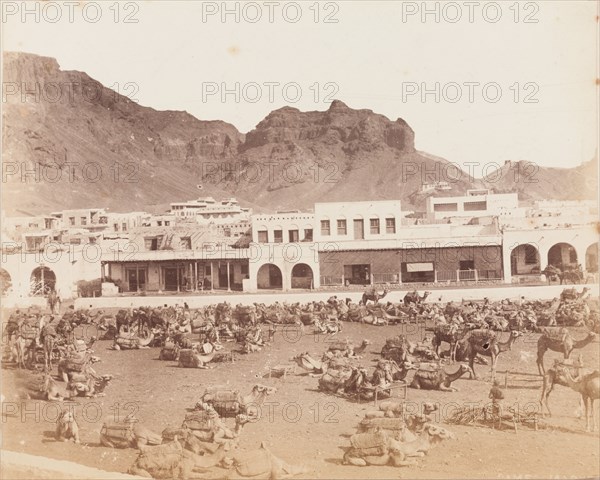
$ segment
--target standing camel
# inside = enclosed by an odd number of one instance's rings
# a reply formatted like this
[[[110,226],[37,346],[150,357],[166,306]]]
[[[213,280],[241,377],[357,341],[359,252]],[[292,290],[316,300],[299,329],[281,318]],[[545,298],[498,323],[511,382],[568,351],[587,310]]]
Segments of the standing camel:
[[[537,364],[540,375],[544,376],[545,372],[544,363],[544,356],[547,350],[551,350],[557,352],[562,352],[565,359],[569,359],[571,354],[574,349],[581,349],[596,339],[597,335],[590,331],[587,336],[580,340],[574,340],[567,328],[545,328],[538,340],[537,347]]]
[[[373,301],[376,305],[379,300],[384,298],[389,292],[387,284],[384,288],[383,292],[380,293],[374,288],[369,291],[365,291],[362,296],[362,302],[365,306],[368,301]]]
[[[586,424],[586,431],[595,430],[596,428],[594,409],[594,401],[600,398],[600,372],[596,370],[588,374],[575,379],[572,376],[570,370],[566,367],[558,365],[555,370],[559,379],[558,383],[565,385],[580,393],[585,406]],[[590,415],[591,417],[591,429],[590,426]]]
[[[427,297],[432,293],[428,291],[426,291],[421,297],[415,289],[413,292],[409,292],[405,295],[403,300],[405,305],[418,304],[419,304],[425,301]]]
[[[491,357],[492,363],[491,369],[492,377],[494,381],[498,356],[502,353],[511,350],[513,344],[521,334],[520,332],[515,330],[511,331],[508,339],[504,342],[500,342],[497,335],[497,332],[486,329],[475,329],[470,331],[459,341],[456,353],[456,360],[461,361],[468,359],[471,372],[471,378],[478,378],[474,371],[474,360],[479,353],[479,355]]]

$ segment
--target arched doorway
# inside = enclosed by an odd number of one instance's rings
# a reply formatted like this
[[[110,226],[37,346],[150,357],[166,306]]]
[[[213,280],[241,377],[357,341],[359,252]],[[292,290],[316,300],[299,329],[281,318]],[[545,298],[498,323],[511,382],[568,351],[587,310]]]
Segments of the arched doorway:
[[[4,269],[0,267],[0,296],[4,296],[11,287],[12,285],[10,274]]]
[[[562,270],[572,267],[576,267],[578,262],[577,254],[575,248],[571,245],[567,243],[558,243],[551,247],[548,253],[548,264],[561,269]]]
[[[38,267],[32,271],[30,282],[30,294],[34,296],[43,296],[55,290],[56,282],[56,277],[53,271],[47,267]]]
[[[515,275],[540,274],[540,256],[536,247],[529,244],[521,244],[512,250],[511,255],[511,275]]]
[[[265,264],[258,269],[257,280],[257,285],[258,289],[283,289],[282,274],[280,268],[273,264]]]
[[[292,270],[291,284],[291,288],[313,289],[313,273],[311,267],[306,264],[301,263],[295,265]]]
[[[598,273],[598,243],[591,244],[586,250],[585,261],[585,268],[587,272],[592,273]]]

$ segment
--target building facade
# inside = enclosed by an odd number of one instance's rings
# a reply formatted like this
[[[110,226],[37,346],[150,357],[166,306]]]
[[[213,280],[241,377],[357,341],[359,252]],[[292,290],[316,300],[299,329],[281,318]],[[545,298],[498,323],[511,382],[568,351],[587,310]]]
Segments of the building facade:
[[[512,283],[543,281],[542,271],[551,264],[563,269],[581,265],[586,280],[598,281],[598,259],[597,206],[590,202],[565,202],[564,209],[558,202],[539,202],[527,207],[519,207],[517,194],[490,194],[485,191],[472,191],[464,197],[429,197],[426,213],[407,216],[398,200],[355,202],[316,203],[313,212],[292,211],[252,215],[231,199],[213,204],[239,211],[232,217],[205,217],[184,213],[187,207],[162,215],[152,215],[142,212],[110,213],[100,209],[71,210],[38,217],[13,218],[3,222],[2,263],[0,270],[0,286],[4,295],[39,296],[54,288],[64,297],[76,295],[78,282],[94,280],[116,284],[120,293],[158,292],[246,291],[312,289],[331,286],[361,286],[373,284],[446,284],[482,281]]]

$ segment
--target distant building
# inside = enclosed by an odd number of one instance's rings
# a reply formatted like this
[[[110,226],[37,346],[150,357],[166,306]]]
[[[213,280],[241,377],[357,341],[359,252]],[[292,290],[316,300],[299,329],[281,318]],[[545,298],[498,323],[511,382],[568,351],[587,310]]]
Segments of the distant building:
[[[185,202],[176,202],[170,204],[170,214],[180,217],[194,217],[199,221],[224,221],[248,220],[251,214],[251,209],[241,207],[235,198],[231,198],[219,201],[211,197],[207,197]]]
[[[516,212],[521,216],[525,215],[525,209],[519,209],[518,193],[491,194],[486,190],[469,190],[465,196],[441,197],[428,197],[426,206],[427,218],[431,220],[438,220],[446,218],[459,217],[499,216],[510,215]]]
[[[209,198],[181,204],[173,203],[170,214],[152,215],[143,212],[111,213],[101,209],[81,209],[56,212],[49,216],[3,218],[2,263],[0,277],[3,292],[18,297],[43,295],[54,288],[65,298],[77,294],[76,281],[98,279],[114,281],[122,292],[191,292],[221,290],[243,291],[308,289],[331,286],[382,284],[447,284],[486,281],[513,283],[542,279],[542,272],[549,265],[565,268],[581,266],[586,275],[597,280],[598,270],[597,205],[592,202],[540,201],[529,207],[520,207],[516,193],[492,194],[485,190],[469,190],[465,196],[429,197],[426,212],[402,212],[400,200],[331,202],[316,203],[310,213],[294,210],[252,215],[249,209],[242,209],[233,198],[219,203]]]

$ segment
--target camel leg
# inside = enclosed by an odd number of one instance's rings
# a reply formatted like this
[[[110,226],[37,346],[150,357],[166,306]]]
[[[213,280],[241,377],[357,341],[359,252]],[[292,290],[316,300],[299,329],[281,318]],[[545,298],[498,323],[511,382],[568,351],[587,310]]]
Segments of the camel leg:
[[[444,385],[445,384],[440,384],[439,386],[439,390],[441,391],[448,392],[452,392],[457,391],[457,389],[453,387]]]
[[[474,370],[474,364],[475,356],[477,355],[471,355],[469,359],[469,364],[471,380],[472,379],[478,380],[478,377]]]
[[[586,427],[586,431],[589,432],[590,430],[590,420],[589,415],[591,412],[592,418],[592,424],[594,423],[593,416],[593,410],[592,408],[590,413],[589,403],[590,404],[591,402],[593,407],[593,404],[590,398],[583,398],[585,405],[585,409]]]
[[[548,388],[548,375],[544,375],[544,381],[541,398],[540,399],[540,410],[543,416],[543,409],[544,404],[548,412],[549,417],[553,416],[552,415],[550,410],[548,401],[550,393],[551,393],[554,387],[554,382],[550,380],[550,385]]]
[[[545,375],[544,360],[544,355],[546,350],[543,348],[539,348],[538,346],[537,358],[537,362],[538,370],[540,375],[543,376]]]

